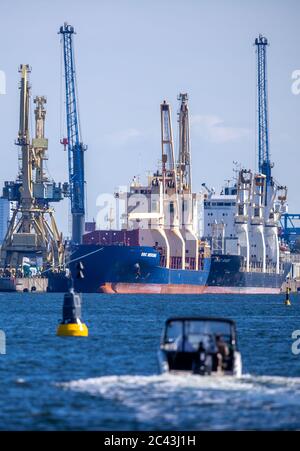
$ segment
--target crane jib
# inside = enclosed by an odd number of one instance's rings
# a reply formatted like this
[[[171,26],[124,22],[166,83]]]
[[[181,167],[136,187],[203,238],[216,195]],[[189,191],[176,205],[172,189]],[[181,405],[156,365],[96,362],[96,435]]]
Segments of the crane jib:
[[[87,147],[83,145],[80,138],[79,115],[77,103],[76,74],[75,68],[74,51],[72,37],[75,32],[73,27],[65,23],[60,29],[59,33],[63,35],[63,45],[65,84],[66,105],[67,139],[68,161],[70,192],[72,220],[72,241],[75,243],[81,243],[84,230],[85,202],[84,159],[84,151]]]

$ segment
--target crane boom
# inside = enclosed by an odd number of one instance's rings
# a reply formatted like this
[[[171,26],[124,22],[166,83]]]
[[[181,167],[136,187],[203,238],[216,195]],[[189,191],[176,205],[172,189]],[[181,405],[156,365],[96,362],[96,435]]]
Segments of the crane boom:
[[[177,192],[176,168],[174,152],[173,139],[173,134],[172,130],[171,117],[170,105],[164,100],[160,106],[161,114],[161,135],[162,157],[162,169],[164,184],[165,185],[173,186]]]
[[[84,172],[84,152],[87,148],[81,141],[79,122],[79,114],[77,102],[76,81],[76,77],[73,41],[74,27],[65,23],[60,29],[59,34],[62,34],[63,44],[65,85],[66,105],[67,135],[67,140],[63,140],[63,144],[67,144],[68,152],[69,179],[71,204],[72,224],[72,242],[79,245],[82,241],[82,236],[84,232],[85,206],[85,197],[84,193],[85,189]]]
[[[271,170],[272,166],[270,161],[269,144],[269,135],[268,112],[268,100],[267,79],[266,62],[267,64],[266,55],[266,48],[268,44],[267,38],[260,35],[255,39],[255,43],[257,56],[257,94],[258,112],[257,110],[258,118],[258,171],[266,176],[266,183],[268,187],[272,182]]]
[[[187,191],[185,192],[191,193],[191,161],[190,138],[189,113],[188,104],[188,95],[185,93],[179,93],[178,99],[180,102],[180,109],[178,114],[179,116],[178,120],[179,124],[179,147],[178,164],[179,182],[179,186],[180,192]]]
[[[21,171],[22,175],[22,187],[21,194],[22,202],[29,208],[33,205],[32,182],[32,156],[30,147],[29,124],[29,106],[30,92],[29,77],[30,69],[29,65],[21,64],[19,72],[21,73],[20,94],[20,106],[19,129],[17,145],[21,146],[22,152],[22,167]],[[27,224],[27,228],[29,228],[29,224]]]

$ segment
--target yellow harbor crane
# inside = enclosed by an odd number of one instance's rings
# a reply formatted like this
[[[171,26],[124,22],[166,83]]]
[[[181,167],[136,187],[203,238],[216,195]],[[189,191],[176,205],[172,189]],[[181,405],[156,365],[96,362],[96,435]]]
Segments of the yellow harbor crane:
[[[35,137],[31,141],[29,128],[30,96],[31,87],[29,83],[30,66],[22,64],[19,70],[21,74],[20,93],[20,108],[19,131],[16,143],[20,149],[19,155],[20,163],[19,172],[16,181],[6,181],[3,190],[3,197],[15,203],[8,230],[1,249],[1,268],[10,271],[22,267],[25,258],[43,269],[62,266],[64,258],[64,247],[62,235],[58,230],[54,216],[53,209],[49,206],[49,202],[56,202],[62,200],[68,188],[67,184],[57,184],[49,179],[45,172],[44,164],[47,157],[48,141],[45,137],[46,98],[42,96],[34,97],[35,111]]]

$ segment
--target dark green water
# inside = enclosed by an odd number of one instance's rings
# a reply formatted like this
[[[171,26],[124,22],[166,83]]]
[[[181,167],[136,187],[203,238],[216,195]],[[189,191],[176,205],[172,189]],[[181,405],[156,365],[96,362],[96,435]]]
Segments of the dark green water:
[[[84,295],[83,320],[89,325],[89,338],[60,338],[55,335],[58,321],[61,317],[62,295],[40,294],[8,294],[0,293],[0,327],[6,334],[6,355],[0,355],[0,429],[51,430],[76,429],[130,430],[179,429],[300,429],[300,356],[292,353],[292,332],[300,328],[300,296],[292,298],[292,307],[283,306],[283,296],[228,296],[204,295],[200,296],[142,295]],[[163,376],[158,374],[156,355],[164,320],[173,315],[198,315],[230,317],[236,321],[244,375],[241,379]]]

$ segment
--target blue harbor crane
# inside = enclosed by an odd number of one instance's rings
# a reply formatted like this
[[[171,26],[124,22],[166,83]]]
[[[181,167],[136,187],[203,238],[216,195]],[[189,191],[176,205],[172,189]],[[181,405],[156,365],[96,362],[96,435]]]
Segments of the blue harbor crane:
[[[281,217],[280,222],[281,220],[281,236],[284,240],[289,246],[292,251],[296,251],[297,243],[300,239],[300,214],[285,213]],[[297,251],[299,254],[299,249]]]
[[[257,110],[258,118],[258,171],[266,176],[266,182],[267,186],[272,185],[271,169],[274,165],[270,162],[269,143],[268,111],[267,71],[266,70],[266,48],[269,44],[267,38],[260,34],[258,38],[255,39],[255,43],[257,56],[257,102],[258,112]]]
[[[62,36],[63,45],[64,65],[66,105],[67,137],[60,141],[67,147],[68,153],[68,159],[69,179],[72,221],[72,244],[80,244],[82,241],[82,236],[84,232],[85,210],[85,204],[84,158],[84,151],[88,148],[81,142],[79,115],[77,97],[76,73],[75,68],[74,52],[73,41],[74,27],[65,23],[60,28],[59,32]]]

